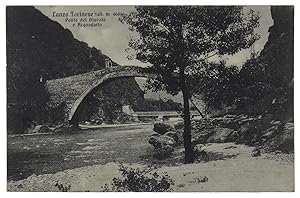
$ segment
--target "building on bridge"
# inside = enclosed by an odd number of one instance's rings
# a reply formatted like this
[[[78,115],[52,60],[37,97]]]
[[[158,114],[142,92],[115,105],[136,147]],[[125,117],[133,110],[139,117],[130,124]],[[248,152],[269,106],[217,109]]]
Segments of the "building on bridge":
[[[122,108],[122,112],[128,115],[131,115],[132,116],[134,112],[131,106],[132,105],[123,105]]]
[[[113,63],[112,63],[111,59],[107,58],[105,58],[105,68],[109,68],[113,67]]]

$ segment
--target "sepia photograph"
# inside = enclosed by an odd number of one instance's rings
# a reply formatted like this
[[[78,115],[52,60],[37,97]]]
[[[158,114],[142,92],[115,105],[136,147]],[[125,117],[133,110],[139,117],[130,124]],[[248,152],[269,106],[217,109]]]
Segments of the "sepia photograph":
[[[7,141],[7,192],[295,192],[294,142],[294,5],[260,5],[162,5],[130,5],[50,6],[6,6],[6,43]]]

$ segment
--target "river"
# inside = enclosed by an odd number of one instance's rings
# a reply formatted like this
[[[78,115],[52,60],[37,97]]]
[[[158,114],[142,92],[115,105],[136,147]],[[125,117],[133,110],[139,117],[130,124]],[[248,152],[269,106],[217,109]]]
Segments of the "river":
[[[148,143],[148,139],[152,131],[153,126],[150,123],[149,125],[129,126],[125,127],[79,130],[77,134],[63,135],[44,135],[24,136],[12,137],[8,136],[7,148],[8,152],[7,158],[8,162],[8,180],[18,180],[26,178],[32,174],[41,175],[39,174],[55,173],[63,170],[87,166],[97,164],[105,164],[109,162],[134,163],[146,163],[150,159],[146,156],[150,156],[153,151],[153,147]]]

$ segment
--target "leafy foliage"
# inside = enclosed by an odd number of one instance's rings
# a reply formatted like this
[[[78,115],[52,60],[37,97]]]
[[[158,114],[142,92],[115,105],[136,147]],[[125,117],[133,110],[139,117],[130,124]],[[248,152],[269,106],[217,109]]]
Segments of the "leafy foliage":
[[[292,91],[290,87],[286,85],[277,86],[274,83],[272,73],[269,66],[265,64],[259,59],[249,59],[239,71],[235,66],[225,66],[224,62],[218,63],[208,64],[207,69],[201,70],[191,78],[189,82],[192,86],[192,93],[201,98],[205,103],[208,110],[221,110],[229,111],[236,114],[244,113],[254,115],[265,113],[274,113],[287,112],[290,107],[291,99],[290,95]]]
[[[184,107],[184,134],[185,162],[189,163],[193,161],[193,152],[191,144],[191,127],[189,101],[191,96],[190,87],[188,83],[190,77],[196,73],[202,68],[205,69],[207,59],[216,55],[223,55],[227,54],[232,55],[243,49],[249,48],[259,37],[253,30],[259,25],[259,15],[253,11],[246,13],[243,12],[243,7],[239,6],[154,6],[137,6],[136,11],[127,16],[123,16],[120,21],[128,24],[130,30],[135,31],[139,34],[139,38],[130,40],[129,47],[135,50],[135,57],[140,61],[151,64],[150,69],[155,73],[159,74],[157,79],[148,81],[149,87],[155,90],[165,90],[174,95],[181,91],[183,95]]]
[[[257,60],[250,60],[244,65],[239,74],[241,79],[241,82],[239,92],[239,99],[242,99],[237,102],[237,108],[251,108],[245,112],[248,112],[252,114],[263,113],[283,113],[289,111],[293,102],[293,88],[287,81],[283,79],[292,79],[292,76],[285,76],[283,71],[283,77],[281,83],[276,73],[274,76],[274,71],[272,71],[272,66],[261,61],[261,56]]]
[[[171,191],[171,188],[173,184],[174,186],[174,181],[165,173],[161,175],[154,171],[155,167],[152,166],[142,170],[137,168],[136,169],[128,167],[121,165],[119,169],[120,172],[121,170],[122,177],[120,178],[117,177],[113,178],[112,186],[110,189],[107,184],[103,187],[103,191],[124,192],[166,192]]]
[[[45,121],[46,117],[45,113],[47,108],[46,107],[46,103],[48,102],[49,98],[48,94],[44,87],[44,84],[39,82],[39,80],[36,75],[38,68],[31,66],[33,67],[23,68],[27,66],[25,62],[22,66],[18,64],[7,68],[7,98],[8,102],[7,113],[8,121],[7,119],[8,129],[8,133],[20,133],[32,125],[34,121],[42,123]],[[26,78],[23,78],[25,74]]]
[[[236,106],[235,113],[259,114],[265,113],[278,114],[285,114],[289,113],[289,116],[292,116],[293,106],[293,62],[294,47],[293,40],[294,35],[293,30],[293,12],[292,7],[278,6],[273,6],[271,9],[272,17],[274,21],[274,25],[269,30],[270,34],[268,40],[259,56],[250,58],[242,67],[238,73],[232,76],[228,76],[233,86],[231,91],[224,89],[220,86],[218,91],[233,92],[234,99],[233,104]],[[222,103],[224,98],[219,98],[216,103]],[[207,100],[212,100],[208,96]],[[207,93],[201,92],[205,95]]]
[[[164,88],[174,94],[180,90],[179,81],[179,71],[182,67],[185,71],[185,75],[193,74],[188,71],[195,71],[195,64],[198,65],[204,60],[215,55],[234,54],[242,49],[250,47],[259,37],[253,30],[260,24],[258,22],[259,16],[251,10],[248,14],[243,12],[243,8],[238,6],[177,6],[173,7],[155,6],[148,7],[146,6],[138,6],[135,12],[128,16],[120,20],[129,24],[131,30],[139,32],[139,39],[132,39],[128,45],[136,51],[136,58],[141,61],[151,63],[154,71],[160,74],[162,79],[158,79],[164,83],[157,81],[151,83],[156,89]]]
[[[60,183],[56,182],[55,187],[57,187],[60,192],[69,192],[71,188],[71,186],[70,185],[66,186],[62,185],[64,184],[58,184]]]
[[[239,89],[241,81],[239,74],[239,70],[236,67],[232,66],[229,67],[225,65],[225,61],[218,64],[216,63],[208,63],[205,69],[201,70],[191,77],[189,82],[191,85],[191,92],[196,95],[201,95],[201,99],[205,100],[206,106],[215,108],[219,108],[233,104],[239,93]]]

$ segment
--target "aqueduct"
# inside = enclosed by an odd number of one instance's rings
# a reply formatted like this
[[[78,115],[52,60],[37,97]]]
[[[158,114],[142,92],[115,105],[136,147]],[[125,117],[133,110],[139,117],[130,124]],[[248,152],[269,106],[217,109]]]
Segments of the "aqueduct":
[[[103,83],[113,79],[119,78],[132,77],[144,77],[151,78],[155,77],[155,74],[151,73],[147,68],[143,68],[134,66],[118,66],[90,72],[67,77],[58,79],[50,80],[46,81],[46,87],[50,95],[50,104],[57,105],[63,102],[66,104],[64,115],[65,115],[65,120],[72,124],[77,124],[76,115],[78,111],[79,105],[83,102],[84,98],[94,91],[98,89]]]

